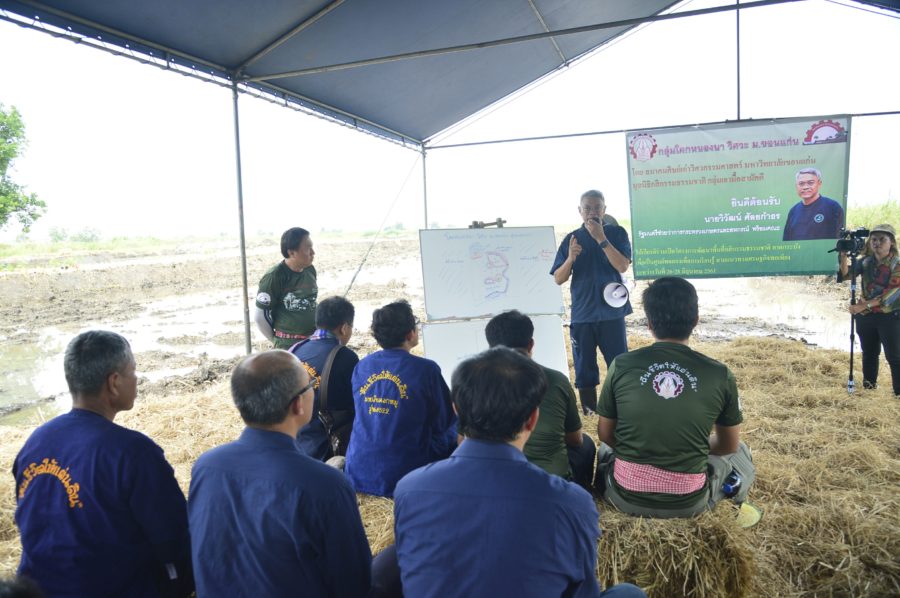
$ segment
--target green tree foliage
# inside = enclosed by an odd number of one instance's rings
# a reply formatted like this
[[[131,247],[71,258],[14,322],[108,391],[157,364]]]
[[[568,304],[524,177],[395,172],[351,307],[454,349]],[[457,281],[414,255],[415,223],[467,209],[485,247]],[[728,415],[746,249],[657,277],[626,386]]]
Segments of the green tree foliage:
[[[0,103],[0,229],[4,228],[13,215],[17,218],[24,231],[28,231],[30,227],[44,212],[47,205],[32,193],[27,193],[24,188],[13,181],[8,172],[13,162],[24,150],[27,144],[25,136],[25,128],[19,113],[15,107],[11,107],[8,111]]]

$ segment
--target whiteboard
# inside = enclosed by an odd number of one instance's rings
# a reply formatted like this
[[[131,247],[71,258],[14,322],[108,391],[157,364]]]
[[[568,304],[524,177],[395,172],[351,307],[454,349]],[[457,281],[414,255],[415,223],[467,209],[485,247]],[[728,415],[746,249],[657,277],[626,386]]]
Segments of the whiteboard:
[[[426,357],[435,361],[440,365],[444,378],[449,386],[453,371],[461,361],[487,349],[488,345],[483,332],[490,318],[452,322],[428,323],[423,324],[423,342]],[[560,371],[568,378],[569,370],[563,335],[562,317],[555,315],[529,316],[535,325],[533,359],[542,365]]]
[[[475,229],[440,229],[420,230],[420,247],[423,271],[426,313],[428,321],[484,317],[515,309],[528,314],[564,314],[562,290],[549,273],[556,253],[555,235],[552,227],[536,227]]]

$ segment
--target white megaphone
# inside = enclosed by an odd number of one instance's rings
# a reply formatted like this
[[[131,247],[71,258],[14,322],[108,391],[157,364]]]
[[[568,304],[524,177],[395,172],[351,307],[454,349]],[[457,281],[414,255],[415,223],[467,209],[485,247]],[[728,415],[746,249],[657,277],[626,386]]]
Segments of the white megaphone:
[[[628,280],[623,277],[623,282],[613,282],[606,285],[603,290],[603,299],[608,305],[614,308],[618,308],[623,306],[628,302],[630,291],[633,286]]]

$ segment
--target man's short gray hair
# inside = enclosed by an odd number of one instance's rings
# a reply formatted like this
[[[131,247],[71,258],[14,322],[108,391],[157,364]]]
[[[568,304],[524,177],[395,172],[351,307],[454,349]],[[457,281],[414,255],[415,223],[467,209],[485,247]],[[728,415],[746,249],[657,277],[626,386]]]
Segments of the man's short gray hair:
[[[605,207],[605,198],[602,192],[598,190],[593,189],[585,192],[581,195],[580,202],[587,198],[590,199],[600,199],[601,205]]]
[[[284,351],[275,350],[250,356],[242,361],[234,370],[231,380],[232,398],[242,418],[247,424],[272,425],[283,422],[288,414],[290,404],[300,387],[302,367],[294,356]],[[273,353],[283,353],[291,359],[277,359]]]
[[[811,174],[816,176],[821,183],[822,179],[822,174],[818,169],[814,168],[805,168],[798,171],[795,176],[795,181],[799,181],[800,176],[803,175]]]
[[[109,331],[95,330],[81,333],[70,342],[64,355],[64,373],[71,395],[95,395],[99,394],[108,377],[113,373],[121,371],[134,358],[128,341],[120,335]]]

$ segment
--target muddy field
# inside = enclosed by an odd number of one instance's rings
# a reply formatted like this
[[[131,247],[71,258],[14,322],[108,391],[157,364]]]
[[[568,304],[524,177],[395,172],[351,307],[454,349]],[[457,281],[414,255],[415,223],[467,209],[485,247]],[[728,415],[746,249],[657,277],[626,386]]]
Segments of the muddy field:
[[[0,274],[0,356],[5,366],[0,385],[0,414],[10,415],[33,403],[51,403],[65,394],[61,357],[66,342],[78,331],[99,326],[119,332],[131,340],[147,391],[154,383],[188,375],[188,385],[197,366],[219,367],[216,362],[231,362],[244,352],[244,327],[239,252],[237,244],[211,243],[183,245],[169,250],[72,255],[77,266],[51,266],[60,256],[29,256],[27,264],[16,264],[17,270]],[[372,247],[369,240],[316,241],[320,297],[344,293],[370,247],[364,270],[357,277],[349,297],[355,302],[363,329],[374,307],[394,298],[406,297],[421,311],[423,300],[420,268],[416,260],[417,242],[413,235],[401,240],[381,240]],[[248,246],[249,294],[254,297],[257,279],[280,258],[276,240]],[[359,333],[353,342],[357,349],[369,353],[372,340]],[[253,329],[253,343],[256,348],[267,347],[267,341]],[[32,420],[30,409],[13,420]]]
[[[6,423],[35,421],[32,405],[42,404],[48,413],[65,408],[65,388],[61,360],[66,341],[81,330],[98,326],[122,333],[132,342],[147,392],[156,384],[191,384],[198,366],[204,371],[222,369],[245,351],[239,253],[236,243],[222,240],[188,243],[163,249],[98,253],[83,252],[66,255],[66,267],[54,266],[60,255],[34,255],[6,264],[16,268],[0,274],[0,359],[4,364],[0,387],[0,414]],[[849,329],[843,306],[846,290],[822,277],[761,278],[696,281],[701,298],[701,324],[696,333],[702,339],[727,339],[739,336],[785,336],[825,347],[846,348]],[[347,292],[357,308],[356,333],[350,345],[364,355],[375,347],[367,331],[372,309],[396,298],[408,298],[419,316],[424,319],[424,295],[417,235],[410,233],[402,237],[372,241],[367,238],[314,238],[320,297]],[[280,258],[276,239],[250,242],[248,249],[249,295],[254,296],[257,279]],[[639,306],[640,281],[634,294],[635,314],[626,320],[631,334],[644,334],[645,324]],[[264,348],[268,343],[252,327],[253,347]],[[563,296],[568,307],[567,284]]]

